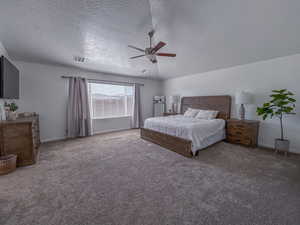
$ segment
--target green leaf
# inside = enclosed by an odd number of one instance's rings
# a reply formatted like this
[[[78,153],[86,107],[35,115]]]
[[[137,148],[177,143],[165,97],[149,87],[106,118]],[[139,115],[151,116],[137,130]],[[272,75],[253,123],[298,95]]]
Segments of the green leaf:
[[[289,102],[287,101],[280,101],[279,103],[278,101],[278,106],[283,106],[289,104]]]
[[[296,102],[296,100],[290,97],[286,98],[291,102]]]
[[[286,89],[281,89],[283,90],[272,90],[272,92],[277,93],[282,93],[286,91]]]

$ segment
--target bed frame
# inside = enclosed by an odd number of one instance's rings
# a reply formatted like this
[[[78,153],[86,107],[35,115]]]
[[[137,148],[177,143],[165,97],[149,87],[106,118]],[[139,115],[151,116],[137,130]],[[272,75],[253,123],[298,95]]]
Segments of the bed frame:
[[[226,95],[227,96],[206,96],[184,97],[181,100],[180,114],[182,114],[189,108],[201,109],[206,110],[214,110],[219,111],[217,118],[220,118],[226,120],[230,119],[231,109],[231,97]],[[152,142],[175,152],[187,157],[193,157],[192,150],[192,141],[188,140],[178,137],[151,130],[149,129],[141,128],[141,138],[148,141]]]

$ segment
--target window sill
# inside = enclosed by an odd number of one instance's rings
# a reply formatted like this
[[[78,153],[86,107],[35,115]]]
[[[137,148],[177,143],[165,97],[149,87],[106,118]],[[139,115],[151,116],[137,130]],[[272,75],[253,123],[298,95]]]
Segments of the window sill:
[[[101,120],[114,119],[129,118],[132,116],[114,116],[112,117],[98,117],[100,118],[96,117],[92,118],[92,120]]]

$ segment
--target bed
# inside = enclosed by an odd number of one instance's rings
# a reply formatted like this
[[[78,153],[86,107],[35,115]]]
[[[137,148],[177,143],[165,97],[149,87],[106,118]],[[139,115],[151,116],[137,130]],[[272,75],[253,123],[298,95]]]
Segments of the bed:
[[[181,100],[181,104],[180,115],[150,118],[145,121],[144,126],[141,130],[141,138],[154,143],[185,156],[190,157],[194,156],[198,151],[224,139],[226,136],[225,132],[226,122],[230,117],[231,105],[231,96],[196,96],[194,97],[183,97]],[[189,108],[208,110],[214,110],[219,111],[216,119],[210,120],[206,120],[184,117],[183,114]]]

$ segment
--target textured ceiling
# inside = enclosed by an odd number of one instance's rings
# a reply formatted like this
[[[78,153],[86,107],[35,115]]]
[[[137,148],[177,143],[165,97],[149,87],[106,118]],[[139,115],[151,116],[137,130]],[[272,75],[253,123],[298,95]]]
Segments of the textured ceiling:
[[[277,57],[300,53],[300,0],[294,0],[183,0],[150,0],[153,25],[157,31],[157,39],[167,40],[168,44],[168,48],[178,54],[174,62],[167,59],[161,58],[158,65],[160,76],[166,78],[198,73],[264,60]]]
[[[143,47],[148,43],[146,35],[149,30],[152,29],[152,20],[150,12],[149,0],[21,0],[1,0],[0,7],[0,39],[3,43],[12,59],[75,66],[91,70],[127,75],[156,77],[157,73],[157,65],[152,64],[145,58],[129,60],[128,57],[140,54],[140,53],[127,47],[128,43]],[[77,63],[73,61],[73,56],[82,56],[88,58],[86,63]],[[146,73],[140,72],[146,68]]]
[[[203,72],[288,55],[300,53],[300,0],[294,0],[166,0],[22,0],[0,0],[0,39],[13,59],[75,66],[91,70],[127,75],[167,78]],[[145,58],[131,60],[127,59],[139,52],[127,48],[128,43],[143,47],[148,44],[146,33],[151,29],[153,24],[156,31],[155,40],[168,42],[162,51],[178,53],[176,58],[160,57],[157,65],[151,63]],[[73,62],[74,55],[88,57],[87,63],[82,64]],[[145,75],[140,71],[147,69]]]

